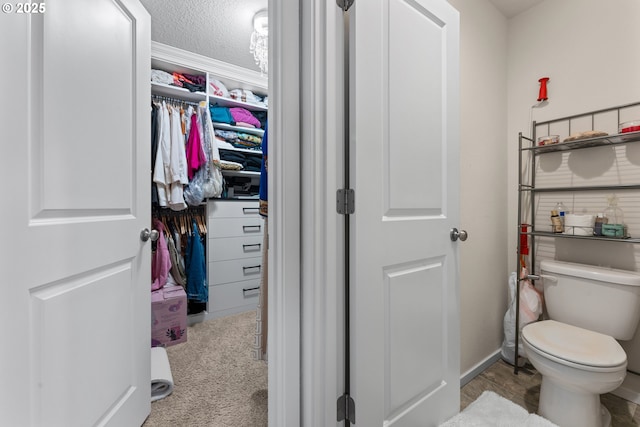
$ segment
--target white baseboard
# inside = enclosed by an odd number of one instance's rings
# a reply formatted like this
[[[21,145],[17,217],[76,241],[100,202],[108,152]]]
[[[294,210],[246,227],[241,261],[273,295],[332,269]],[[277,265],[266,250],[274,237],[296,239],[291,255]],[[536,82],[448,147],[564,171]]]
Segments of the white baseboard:
[[[640,404],[640,375],[627,371],[627,374],[623,383],[619,388],[611,392],[613,394],[636,404]]]
[[[460,379],[460,386],[461,388],[469,382],[474,378],[480,374],[490,366],[501,358],[501,349],[497,349],[494,353],[490,355],[465,373],[463,373]]]

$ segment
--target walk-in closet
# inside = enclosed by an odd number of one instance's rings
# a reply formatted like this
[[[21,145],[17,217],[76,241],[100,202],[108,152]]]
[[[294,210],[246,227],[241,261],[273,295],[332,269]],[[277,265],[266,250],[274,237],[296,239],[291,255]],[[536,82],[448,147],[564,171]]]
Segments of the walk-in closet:
[[[215,7],[196,0],[185,3],[142,1],[152,17],[151,71],[151,172],[153,241],[152,270],[152,377],[154,373],[153,351],[163,351],[161,363],[170,379],[158,378],[158,384],[169,383],[154,401],[145,426],[180,425],[232,425],[267,425],[267,219],[268,213],[266,148],[267,142],[268,104],[266,40],[258,30],[266,30],[266,0],[244,3],[222,2]],[[163,306],[183,311],[176,321],[178,311],[162,313]],[[175,325],[166,323],[171,315]],[[174,20],[179,13],[184,19]]]

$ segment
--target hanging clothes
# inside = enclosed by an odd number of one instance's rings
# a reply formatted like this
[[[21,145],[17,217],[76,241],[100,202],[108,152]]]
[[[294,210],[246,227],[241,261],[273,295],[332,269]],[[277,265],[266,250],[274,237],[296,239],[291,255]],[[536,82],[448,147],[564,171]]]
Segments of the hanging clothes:
[[[192,220],[191,231],[187,238],[186,270],[187,278],[187,298],[194,301],[204,303],[208,301],[208,286],[206,274],[206,262],[203,243],[195,220]]]
[[[182,258],[175,244],[174,239],[170,232],[167,235],[167,244],[170,256],[171,263],[171,267],[170,272],[171,276],[176,283],[184,288],[186,288],[187,279],[186,274],[182,260]]]
[[[159,133],[158,124],[158,116],[160,113],[160,109],[158,104],[152,101],[151,105],[152,109],[151,110],[151,172],[152,176],[151,179],[152,182],[151,186],[151,190],[152,204],[157,204],[159,203],[157,187],[153,182],[153,171],[155,170],[156,154],[158,150],[158,137]]]
[[[197,170],[206,163],[207,159],[202,145],[200,136],[197,125],[197,115],[191,115],[191,125],[186,150],[186,155],[188,171],[188,176],[189,180],[192,180]]]
[[[166,107],[164,100],[159,106],[159,110],[157,118],[158,122],[158,138],[154,172],[152,181],[156,184],[158,197],[158,205],[164,207],[168,206],[169,182],[170,172],[169,168],[171,151],[171,141],[170,118],[169,113]]]
[[[202,131],[204,142],[204,147],[207,158],[206,169],[206,181],[203,189],[205,197],[214,198],[219,198],[223,190],[223,179],[220,162],[220,156],[209,109],[203,102],[198,107],[198,113],[202,127]]]
[[[152,258],[152,284],[151,289],[156,290],[161,288],[166,285],[170,269],[171,269],[171,263],[170,256],[164,233],[164,225],[158,219],[153,219],[153,228],[158,231],[159,235],[157,242],[157,246]]]
[[[260,207],[259,211],[261,216],[268,217],[268,122],[265,126],[265,131],[262,140],[262,156],[260,181],[259,190],[259,199]]]
[[[206,190],[208,175],[208,160],[211,156],[210,151],[205,142],[205,131],[206,127],[203,123],[203,118],[200,112],[200,107],[198,107],[197,112],[192,114],[187,152],[187,156],[190,172],[194,173],[190,180],[189,185],[185,188],[184,197],[188,204],[194,206],[200,205],[206,197],[212,197]]]
[[[152,163],[154,190],[152,201],[155,206],[168,207],[175,211],[180,211],[186,209],[188,205],[196,206],[201,204],[205,196],[202,188],[209,178],[206,171],[199,176],[200,182],[192,188],[189,197],[185,196],[185,190],[192,180],[196,178],[197,172],[206,164],[208,157],[205,148],[205,131],[207,127],[200,123],[201,119],[193,105],[186,108],[179,100],[174,101],[163,99],[162,102],[154,102],[155,116],[151,115],[156,124],[152,130],[152,146],[155,150],[152,155]],[[220,183],[222,178],[220,173]]]
[[[179,109],[173,106],[167,106],[171,119],[171,147],[169,168],[170,174],[170,188],[169,207],[173,210],[183,210],[188,207],[184,199],[183,186],[189,183],[187,172],[187,164],[184,139],[182,132],[182,128]]]

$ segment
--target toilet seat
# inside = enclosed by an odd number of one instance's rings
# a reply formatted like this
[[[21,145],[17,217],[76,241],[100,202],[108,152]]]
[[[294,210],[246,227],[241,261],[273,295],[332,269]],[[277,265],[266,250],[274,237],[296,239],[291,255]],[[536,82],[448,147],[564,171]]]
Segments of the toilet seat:
[[[534,349],[561,363],[587,370],[598,371],[602,369],[615,368],[626,365],[627,359],[626,354],[618,342],[610,336],[552,320],[545,320],[529,324],[522,329],[522,337]]]

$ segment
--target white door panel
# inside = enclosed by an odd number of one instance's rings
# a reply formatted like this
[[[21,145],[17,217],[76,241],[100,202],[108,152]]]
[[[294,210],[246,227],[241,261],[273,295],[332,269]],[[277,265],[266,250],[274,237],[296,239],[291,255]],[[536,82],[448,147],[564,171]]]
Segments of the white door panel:
[[[150,122],[149,118],[150,16],[136,0],[111,1],[47,0],[44,14],[4,14],[0,18],[0,59],[9,66],[0,67],[0,78],[5,82],[0,110],[0,179],[5,185],[0,219],[7,226],[0,264],[6,284],[0,310],[2,324],[11,325],[14,342],[0,350],[0,363],[7,368],[0,375],[0,425],[37,426],[141,425],[150,410],[150,242],[141,243],[139,231],[150,226]]]
[[[355,213],[352,217],[352,361],[352,395],[356,404],[356,425],[377,426],[435,426],[457,412],[459,407],[459,336],[457,243],[450,242],[449,231],[458,225],[458,13],[444,0],[390,0],[370,2],[356,0],[352,9],[351,80],[352,165],[351,186],[356,190]]]

